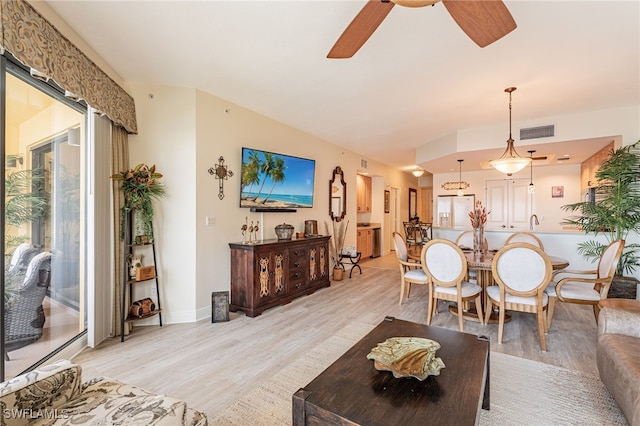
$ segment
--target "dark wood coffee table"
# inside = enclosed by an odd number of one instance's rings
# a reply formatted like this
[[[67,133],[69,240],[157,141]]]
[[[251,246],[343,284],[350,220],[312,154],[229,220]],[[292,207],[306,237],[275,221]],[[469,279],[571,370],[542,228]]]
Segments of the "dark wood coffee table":
[[[478,424],[480,408],[489,410],[489,342],[487,338],[387,317],[376,327],[310,383],[293,395],[293,425],[333,424],[352,425],[407,425],[444,424],[467,425]],[[422,381],[412,378],[394,378],[391,372],[375,370],[372,360],[365,358],[371,349],[388,338],[404,336],[430,338],[440,343],[441,347],[436,354],[446,365],[439,376],[431,376]]]

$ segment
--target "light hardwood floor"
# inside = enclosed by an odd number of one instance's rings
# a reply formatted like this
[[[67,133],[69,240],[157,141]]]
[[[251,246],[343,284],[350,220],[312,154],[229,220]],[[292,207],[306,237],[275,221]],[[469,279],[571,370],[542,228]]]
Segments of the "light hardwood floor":
[[[307,350],[318,345],[351,322],[357,322],[376,325],[387,315],[420,323],[426,323],[427,288],[415,285],[409,299],[399,306],[399,273],[394,253],[362,262],[363,275],[355,272],[352,279],[345,279],[315,293],[295,300],[289,304],[270,309],[254,319],[239,313],[231,313],[231,321],[213,324],[208,320],[195,323],[135,328],[123,344],[119,338],[112,338],[93,349],[87,349],[73,359],[83,366],[83,379],[102,375],[134,384],[148,390],[180,398],[211,416],[299,357]],[[552,327],[547,336],[547,353],[540,350],[534,314],[513,313],[511,322],[506,324],[503,344],[497,344],[497,325],[484,325],[465,320],[465,332],[490,336],[491,350],[572,369],[596,373],[595,350],[597,327],[590,307],[558,303]],[[458,321],[442,304],[431,325],[457,330]]]

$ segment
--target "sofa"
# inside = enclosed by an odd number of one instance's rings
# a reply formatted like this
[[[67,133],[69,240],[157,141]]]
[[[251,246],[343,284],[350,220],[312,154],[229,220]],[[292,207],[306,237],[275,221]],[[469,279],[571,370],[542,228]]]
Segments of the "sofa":
[[[34,425],[181,425],[202,426],[207,425],[207,419],[204,414],[186,406],[185,402],[177,399],[151,393],[137,387],[106,378],[96,378],[82,383],[82,367],[65,359],[23,374],[0,384],[0,424],[11,426]]]
[[[638,310],[628,310],[612,307],[605,307],[600,311],[598,320],[597,365],[600,378],[616,401],[630,425],[640,425],[640,302],[638,302]]]

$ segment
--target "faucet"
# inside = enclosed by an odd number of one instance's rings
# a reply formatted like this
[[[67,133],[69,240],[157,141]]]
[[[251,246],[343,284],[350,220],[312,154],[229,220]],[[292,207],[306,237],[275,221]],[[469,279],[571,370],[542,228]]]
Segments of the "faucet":
[[[530,230],[532,230],[534,229],[534,225],[539,225],[539,221],[537,216],[536,214],[532,214],[530,218]]]

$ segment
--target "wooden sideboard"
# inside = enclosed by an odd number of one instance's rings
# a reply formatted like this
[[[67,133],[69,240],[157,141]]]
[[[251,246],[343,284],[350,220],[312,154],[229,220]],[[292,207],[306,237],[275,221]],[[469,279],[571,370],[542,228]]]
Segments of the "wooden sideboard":
[[[250,317],[260,315],[264,310],[274,306],[288,303],[298,297],[310,294],[321,288],[330,286],[328,236],[288,240],[264,240],[253,244],[241,243],[230,243],[231,277],[231,302],[228,310],[235,312],[240,310]]]

